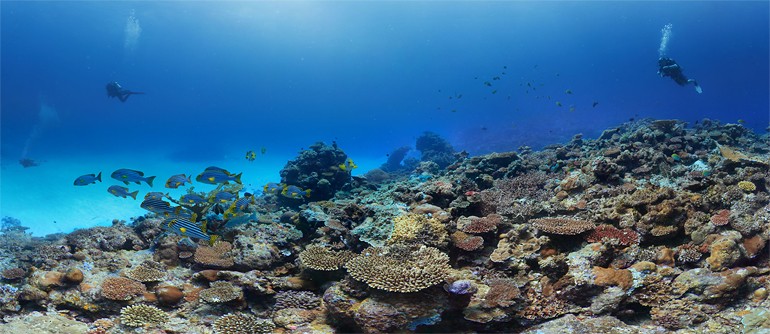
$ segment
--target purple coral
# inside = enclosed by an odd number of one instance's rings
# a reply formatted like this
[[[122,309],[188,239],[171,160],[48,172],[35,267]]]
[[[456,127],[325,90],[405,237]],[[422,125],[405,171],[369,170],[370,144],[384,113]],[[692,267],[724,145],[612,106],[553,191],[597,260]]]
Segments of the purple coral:
[[[472,282],[469,280],[458,280],[444,286],[445,290],[451,294],[460,295],[470,294],[475,293],[476,289]]]

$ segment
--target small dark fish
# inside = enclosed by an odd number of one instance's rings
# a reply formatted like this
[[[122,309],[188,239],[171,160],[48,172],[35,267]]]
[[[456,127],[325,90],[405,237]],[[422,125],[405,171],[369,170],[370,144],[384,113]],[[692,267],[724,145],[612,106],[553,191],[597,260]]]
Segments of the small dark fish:
[[[215,214],[223,214],[225,211],[222,206],[222,205],[218,203],[214,205],[212,209]]]
[[[495,76],[494,78],[493,76],[493,80],[500,80],[500,77],[499,76]]]
[[[558,101],[555,103],[557,105],[555,106],[562,107],[562,103]]]
[[[83,175],[78,177],[74,182],[75,187],[76,186],[84,186],[89,184],[93,184],[97,181],[101,182],[102,181],[101,176],[101,172],[99,172],[98,175],[90,174]]]
[[[485,81],[484,84],[489,87],[493,86],[492,85],[489,81]]]
[[[256,158],[256,152],[252,151],[254,150],[250,150],[246,152],[246,156],[245,157],[248,161],[253,162]]]
[[[594,101],[592,104],[592,107],[596,107],[599,103],[598,101]]]
[[[265,154],[267,150],[266,147],[261,147],[261,154],[265,155],[263,154]]]
[[[152,184],[156,176],[144,177],[144,173],[140,171],[133,170],[127,169],[118,169],[111,174],[112,178],[125,183],[127,186],[130,182],[134,182],[140,184],[142,180],[152,187]]]
[[[128,188],[116,185],[115,185],[108,187],[108,192],[112,194],[117,197],[127,198],[127,196],[131,196],[135,200],[138,193],[138,191],[131,192],[130,193]]]
[[[184,174],[179,174],[171,176],[166,182],[164,187],[169,188],[175,189],[179,187],[179,186],[183,186],[186,183],[190,183],[192,182],[190,178]]]
[[[572,89],[566,89],[565,92],[567,94],[572,94],[574,93],[570,90]]]
[[[39,166],[40,164],[40,163],[32,159],[24,158],[25,159],[20,159],[19,162],[24,168],[34,167],[35,166]]]

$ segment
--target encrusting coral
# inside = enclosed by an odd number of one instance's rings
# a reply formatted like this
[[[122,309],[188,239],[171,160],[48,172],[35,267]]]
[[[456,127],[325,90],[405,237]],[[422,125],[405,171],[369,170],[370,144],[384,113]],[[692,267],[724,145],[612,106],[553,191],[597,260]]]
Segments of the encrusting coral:
[[[103,282],[101,286],[101,293],[103,297],[112,300],[121,300],[123,301],[132,299],[136,295],[146,292],[146,287],[140,282],[128,278],[118,277],[108,277]]]
[[[547,233],[562,235],[576,235],[593,229],[597,226],[592,222],[583,220],[567,218],[540,218],[536,219],[531,219],[530,223],[537,229]]]
[[[209,303],[223,303],[243,298],[243,291],[229,282],[225,281],[219,281],[215,282],[212,282],[210,288],[200,291],[199,295],[201,299]]]

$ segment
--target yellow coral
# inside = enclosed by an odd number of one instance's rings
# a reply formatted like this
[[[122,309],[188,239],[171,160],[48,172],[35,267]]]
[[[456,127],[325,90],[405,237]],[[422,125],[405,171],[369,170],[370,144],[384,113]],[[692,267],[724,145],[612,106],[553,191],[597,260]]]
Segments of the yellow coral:
[[[439,219],[421,214],[408,213],[394,218],[394,227],[389,240],[388,244],[404,243],[409,244],[420,244],[430,246],[435,246],[442,247],[446,245],[448,237],[446,229]]]
[[[753,182],[747,181],[742,181],[738,182],[738,187],[744,191],[747,192],[752,192],[756,190],[756,186]]]

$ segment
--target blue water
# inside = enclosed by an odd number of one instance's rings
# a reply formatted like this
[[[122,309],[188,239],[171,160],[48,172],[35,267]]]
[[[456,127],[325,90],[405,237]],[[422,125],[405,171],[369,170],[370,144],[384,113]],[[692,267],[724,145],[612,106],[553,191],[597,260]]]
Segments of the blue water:
[[[768,2],[282,2],[4,2],[0,3],[1,35],[0,72],[1,142],[0,216],[16,216],[37,235],[106,223],[113,218],[142,213],[137,201],[112,197],[105,189],[116,182],[107,176],[117,167],[140,169],[162,181],[176,173],[196,174],[212,163],[244,173],[244,178],[254,189],[269,181],[280,181],[278,171],[302,149],[318,141],[335,142],[360,165],[359,174],[384,162],[388,153],[399,146],[411,145],[424,130],[440,133],[458,149],[477,154],[564,142],[578,132],[593,138],[603,130],[632,118],[677,118],[692,122],[705,118],[730,122],[745,121],[745,126],[764,133],[769,117]],[[670,23],[673,29],[666,52],[703,86],[703,95],[656,74],[662,27]],[[146,92],[122,102],[106,97],[104,85],[116,80],[129,89]],[[78,175],[103,171],[105,183],[76,188],[71,183]],[[267,149],[253,163],[243,159],[246,150]],[[23,157],[43,161],[39,167],[23,168],[17,161]],[[152,188],[140,186],[141,195]]]

